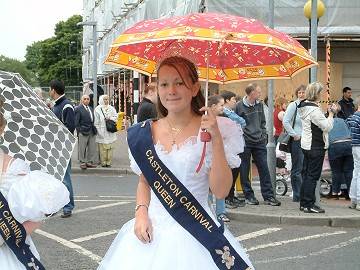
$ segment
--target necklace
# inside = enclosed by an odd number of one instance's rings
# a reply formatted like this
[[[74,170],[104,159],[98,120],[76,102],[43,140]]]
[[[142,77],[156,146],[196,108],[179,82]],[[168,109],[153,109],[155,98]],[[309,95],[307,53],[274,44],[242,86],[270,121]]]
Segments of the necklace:
[[[175,145],[176,143],[176,139],[179,134],[191,123],[192,117],[191,117],[188,123],[182,127],[180,128],[179,128],[172,126],[172,125],[168,119],[166,117],[166,120],[170,128],[172,140],[172,145]]]

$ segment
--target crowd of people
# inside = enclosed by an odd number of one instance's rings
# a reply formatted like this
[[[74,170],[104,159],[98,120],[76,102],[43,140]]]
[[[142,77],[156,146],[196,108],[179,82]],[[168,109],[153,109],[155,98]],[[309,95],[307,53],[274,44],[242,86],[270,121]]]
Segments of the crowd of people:
[[[317,205],[315,193],[317,183],[321,175],[325,156],[328,158],[332,174],[332,198],[338,199],[342,196],[351,201],[349,208],[360,210],[359,173],[359,163],[360,109],[356,111],[355,107],[359,108],[360,96],[355,101],[355,106],[351,97],[351,90],[348,86],[343,89],[343,98],[337,103],[329,105],[323,110],[320,103],[323,92],[323,86],[317,82],[307,85],[300,85],[295,91],[296,100],[289,103],[284,97],[280,97],[275,100],[274,113],[274,138],[278,152],[282,134],[289,134],[291,138],[290,142],[290,175],[292,191],[291,195],[293,202],[299,203],[299,210],[308,213],[325,213],[324,209]],[[280,206],[281,202],[275,198],[266,158],[268,135],[266,113],[268,109],[266,104],[260,100],[261,88],[255,83],[248,85],[245,91],[246,95],[237,102],[235,93],[226,90],[217,95],[209,96],[208,105],[216,115],[229,118],[241,128],[243,132],[238,141],[245,141],[245,148],[239,155],[241,159],[240,167],[232,169],[233,183],[229,193],[225,199],[215,199],[215,212],[219,221],[226,222],[230,221],[226,213],[226,208],[231,209],[248,205],[260,205],[255,195],[250,182],[251,157],[258,170],[261,192],[265,204],[273,206]],[[244,198],[235,196],[235,183],[239,174]],[[277,167],[284,168],[286,158],[277,160]],[[213,196],[210,190],[209,201],[213,203]]]
[[[276,98],[274,106],[274,137],[278,153],[283,134],[288,134],[291,138],[289,166],[286,166],[286,156],[283,152],[282,158],[277,159],[277,167],[281,169],[287,167],[290,171],[290,175],[292,191],[291,195],[293,202],[299,203],[299,209],[307,213],[322,213],[326,211],[316,204],[315,188],[320,177],[324,158],[328,158],[332,174],[332,192],[331,197],[337,199],[343,195],[352,202],[350,208],[359,209],[360,198],[356,197],[357,181],[356,158],[358,146],[357,138],[359,131],[357,127],[359,113],[355,111],[354,102],[351,98],[351,90],[348,86],[343,89],[343,98],[337,103],[328,106],[327,111],[323,111],[320,102],[323,89],[321,83],[312,83],[307,86],[301,85],[294,92],[296,99],[290,103],[283,97]],[[209,97],[208,105],[218,117],[226,117],[239,126],[241,133],[239,140],[244,146],[242,151],[238,153],[241,162],[240,166],[232,169],[232,185],[225,199],[215,199],[215,211],[218,219],[223,222],[230,222],[225,210],[250,205],[259,205],[251,184],[251,177],[252,161],[258,169],[261,193],[264,203],[273,206],[280,206],[281,202],[275,198],[266,157],[267,153],[266,145],[268,141],[268,108],[265,100],[261,100],[261,87],[253,82],[246,87],[244,97],[240,98],[233,92],[225,90],[216,95]],[[98,106],[94,108],[89,106],[90,98],[87,94],[82,96],[80,104],[74,108],[69,103],[64,96],[58,81],[52,81],[50,95],[55,101],[54,112],[72,133],[76,130],[79,145],[78,150],[81,169],[94,168],[99,164],[103,167],[111,167],[113,150],[116,139],[116,133],[107,131],[106,120],[110,119],[115,122],[118,117],[115,108],[111,106],[107,95],[100,96]],[[153,82],[146,85],[137,114],[138,122],[161,118],[161,111],[158,107],[160,99],[158,95],[158,84]],[[242,188],[243,196],[235,196],[235,183],[239,176]],[[73,205],[73,198],[64,209],[64,217],[71,216]],[[73,195],[70,176],[67,171],[64,182],[70,191]],[[182,130],[172,127],[174,133],[170,135],[174,141]],[[209,198],[212,202],[213,196],[210,190]]]

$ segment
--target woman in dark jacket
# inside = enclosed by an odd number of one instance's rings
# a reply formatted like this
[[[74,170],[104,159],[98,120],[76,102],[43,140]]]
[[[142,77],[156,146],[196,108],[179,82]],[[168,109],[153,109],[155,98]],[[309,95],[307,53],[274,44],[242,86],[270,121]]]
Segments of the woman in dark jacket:
[[[345,183],[347,187],[348,193],[350,188],[353,171],[353,160],[351,144],[351,136],[349,128],[346,124],[344,119],[336,117],[334,120],[333,128],[329,133],[329,144],[328,155],[331,169],[332,173],[332,196],[338,199],[340,194],[340,190],[341,184]],[[337,105],[337,112],[340,112],[340,107],[341,106]]]

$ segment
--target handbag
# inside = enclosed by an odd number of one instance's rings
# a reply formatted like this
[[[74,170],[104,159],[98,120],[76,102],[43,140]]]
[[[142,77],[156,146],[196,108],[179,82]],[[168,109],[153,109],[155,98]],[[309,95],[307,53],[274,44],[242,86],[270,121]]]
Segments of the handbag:
[[[116,122],[110,119],[108,119],[106,118],[104,113],[102,109],[101,110],[104,116],[106,126],[106,130],[109,132],[113,133],[117,132]]]
[[[291,146],[293,139],[293,137],[289,135],[290,134],[286,131],[285,131],[281,133],[278,139],[279,145],[279,150],[284,152],[289,153],[291,152]],[[296,118],[297,110],[297,105],[296,108],[293,118],[292,128],[294,128]]]
[[[283,132],[279,137],[278,139],[279,143],[279,150],[288,153],[292,152],[291,151],[292,136],[290,136],[287,132]]]

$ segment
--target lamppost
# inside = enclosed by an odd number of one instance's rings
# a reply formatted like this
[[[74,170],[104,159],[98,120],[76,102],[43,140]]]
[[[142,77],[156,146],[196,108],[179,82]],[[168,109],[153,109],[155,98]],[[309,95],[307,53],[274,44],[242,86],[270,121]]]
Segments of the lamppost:
[[[76,24],[79,26],[92,26],[93,28],[93,63],[92,61],[93,67],[93,93],[94,91],[93,98],[93,103],[94,109],[97,105],[97,32],[96,30],[97,26],[97,22],[95,21],[87,21],[83,22],[80,22]]]
[[[72,54],[72,49],[71,49],[73,44],[77,44],[77,41],[69,41],[68,44],[68,48],[69,56],[73,55]]]
[[[313,57],[317,62],[317,30],[319,18],[324,15],[325,11],[325,6],[321,0],[309,0],[304,6],[304,16],[308,18],[309,22],[310,42],[311,40],[310,52]],[[317,81],[317,67],[315,66],[311,68],[309,76],[309,83]],[[316,204],[319,205],[320,203],[320,181],[317,181],[316,190],[315,189]]]
[[[71,49],[72,45],[76,43],[75,41],[69,41],[68,44],[68,51],[67,58],[69,65],[69,77],[70,83],[72,83],[71,80],[71,75],[72,73],[71,64],[72,66],[71,61],[72,50]]]
[[[276,196],[276,191],[275,193],[276,187],[276,153],[275,151],[276,147],[274,139],[274,133],[273,129],[274,123],[274,100],[273,102],[274,94],[274,87],[273,80],[268,80],[268,106],[269,110],[268,115],[268,128],[267,132],[268,136],[267,151],[267,161],[269,169],[270,176],[274,192],[274,196]],[[268,23],[270,28],[274,29],[274,0],[269,0],[269,19]]]
[[[320,0],[309,0],[304,6],[304,15],[309,21],[309,33],[308,50],[309,48],[311,54],[316,61],[317,59],[317,30],[319,18],[323,16],[325,12],[325,7],[324,3]],[[309,82],[313,82],[317,80],[317,67],[315,66],[310,69],[309,78]]]

